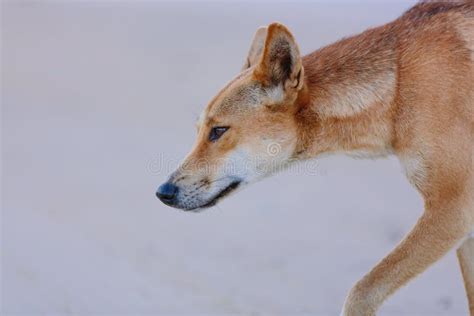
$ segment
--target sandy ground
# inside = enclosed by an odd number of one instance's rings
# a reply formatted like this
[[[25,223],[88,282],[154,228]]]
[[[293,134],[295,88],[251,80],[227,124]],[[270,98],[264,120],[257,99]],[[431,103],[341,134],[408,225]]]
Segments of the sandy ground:
[[[204,105],[241,67],[255,28],[276,20],[289,24],[305,53],[339,38],[391,20],[410,6],[412,2],[328,3],[211,3],[95,2],[40,2],[2,1],[2,182],[1,311],[3,315],[27,314],[32,315],[145,315],[337,315],[352,284],[396,245],[422,212],[422,200],[407,182],[396,159],[369,161],[338,157],[322,159],[304,170],[291,170],[250,187],[203,214],[189,214],[165,207],[154,197],[154,191],[190,148],[194,138],[194,121]],[[390,299],[381,310],[379,315],[467,315],[467,304],[455,256],[454,251]]]

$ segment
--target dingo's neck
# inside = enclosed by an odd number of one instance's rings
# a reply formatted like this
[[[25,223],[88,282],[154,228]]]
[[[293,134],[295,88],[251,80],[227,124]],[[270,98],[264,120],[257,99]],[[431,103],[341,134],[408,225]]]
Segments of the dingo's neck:
[[[305,86],[296,102],[298,110],[295,115],[300,137],[296,152],[296,157],[309,158],[325,152],[365,153],[371,155],[385,155],[391,151],[393,105],[397,87],[397,58],[395,50],[395,43],[391,26],[387,25],[338,42],[307,55],[302,59],[305,72]]]

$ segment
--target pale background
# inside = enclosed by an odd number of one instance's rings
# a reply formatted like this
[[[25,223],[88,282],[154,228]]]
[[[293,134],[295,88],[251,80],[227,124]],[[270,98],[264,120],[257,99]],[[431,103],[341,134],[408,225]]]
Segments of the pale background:
[[[303,315],[338,315],[349,287],[395,246],[422,212],[422,200],[406,180],[396,159],[372,161],[335,157],[318,160],[316,172],[287,172],[263,181],[224,201],[218,207],[201,214],[184,213],[164,206],[153,196],[156,188],[190,148],[195,134],[194,122],[202,107],[240,69],[255,29],[276,20],[290,26],[304,54],[347,35],[393,20],[414,2],[394,2],[224,2],[144,2],[92,1],[86,2],[2,1],[2,173],[1,314],[6,315]],[[467,305],[457,262],[453,251],[423,275],[396,294],[383,307],[379,315],[467,315]]]

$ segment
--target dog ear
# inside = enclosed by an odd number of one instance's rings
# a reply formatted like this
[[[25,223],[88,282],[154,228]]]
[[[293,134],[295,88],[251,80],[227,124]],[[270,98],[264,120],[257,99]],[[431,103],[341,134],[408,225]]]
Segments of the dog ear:
[[[251,46],[249,50],[247,58],[241,70],[243,70],[242,71],[251,67],[258,63],[261,57],[263,50],[267,33],[267,27],[261,27],[259,28],[258,28],[253,38]]]
[[[262,55],[258,65],[257,65],[253,75],[267,85],[278,85],[282,84],[283,88],[287,91],[290,89],[300,90],[303,85],[303,78],[304,72],[301,58],[298,46],[293,36],[290,32],[284,25],[277,23],[271,23],[268,27]]]

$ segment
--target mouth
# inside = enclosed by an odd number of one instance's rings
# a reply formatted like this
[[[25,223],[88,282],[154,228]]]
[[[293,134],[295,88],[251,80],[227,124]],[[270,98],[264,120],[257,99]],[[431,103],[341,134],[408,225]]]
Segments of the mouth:
[[[208,208],[213,206],[217,204],[217,202],[238,188],[241,183],[241,181],[240,180],[236,180],[231,183],[212,198],[211,200],[204,204],[195,208],[189,210]]]

